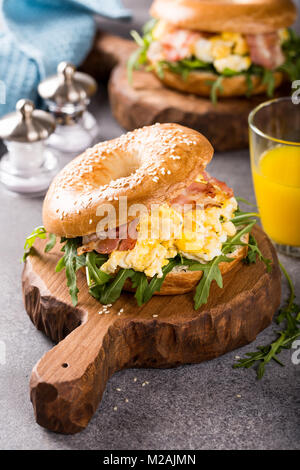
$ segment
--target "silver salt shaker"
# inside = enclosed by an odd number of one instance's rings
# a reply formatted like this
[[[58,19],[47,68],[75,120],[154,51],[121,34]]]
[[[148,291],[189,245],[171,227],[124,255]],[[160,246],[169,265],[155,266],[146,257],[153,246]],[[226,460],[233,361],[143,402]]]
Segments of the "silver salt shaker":
[[[92,146],[96,143],[98,134],[98,126],[94,117],[87,109],[91,96],[97,91],[97,85],[94,79],[85,73],[78,72],[73,64],[65,62],[61,62],[58,66],[57,71],[57,75],[50,76],[41,82],[38,87],[38,91],[40,95],[45,101],[48,108],[55,118],[57,126],[55,131],[49,140],[50,146],[71,157],[75,156],[82,152],[87,148]]]
[[[54,176],[58,170],[58,162],[57,157],[54,152],[47,148],[46,141],[53,133],[55,129],[55,120],[51,114],[41,110],[36,110],[32,101],[23,99],[18,101],[16,107],[16,111],[5,116],[0,119],[0,138],[2,138],[7,149],[7,153],[0,159],[0,180],[8,189],[12,191],[29,195],[33,195],[44,194]]]

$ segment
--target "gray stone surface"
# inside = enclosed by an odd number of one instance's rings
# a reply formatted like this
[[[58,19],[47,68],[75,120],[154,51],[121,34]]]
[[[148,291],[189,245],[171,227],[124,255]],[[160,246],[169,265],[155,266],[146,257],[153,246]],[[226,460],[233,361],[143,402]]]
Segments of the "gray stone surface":
[[[52,347],[52,343],[33,327],[24,310],[21,293],[21,259],[25,235],[41,222],[42,199],[25,198],[6,192],[2,186],[0,192],[1,207],[0,212],[0,258],[1,262],[0,279],[1,292],[0,303],[0,347],[6,346],[6,362],[0,364],[0,449],[227,449],[300,449],[299,420],[299,391],[296,386],[300,376],[299,366],[292,365],[290,351],[283,351],[282,359],[286,366],[282,368],[274,363],[270,365],[262,381],[257,381],[253,370],[232,370],[235,355],[241,356],[261,344],[269,343],[274,337],[274,325],[262,332],[254,343],[209,362],[166,370],[130,370],[119,372],[111,378],[99,408],[86,430],[74,436],[57,435],[38,426],[34,420],[28,386],[31,369],[41,356]],[[249,162],[249,155],[247,150],[223,154],[216,154],[208,170],[214,175],[228,182],[240,196],[254,201]],[[103,140],[120,135],[123,131],[112,118],[103,88],[92,104],[93,112],[97,115]],[[289,271],[296,286],[296,292],[300,298],[300,262],[286,257],[280,258]],[[283,281],[283,299],[287,294],[286,285]],[[139,13],[145,16],[145,10],[140,7]],[[141,385],[145,380],[150,383],[145,387]],[[130,5],[136,2],[126,1]]]

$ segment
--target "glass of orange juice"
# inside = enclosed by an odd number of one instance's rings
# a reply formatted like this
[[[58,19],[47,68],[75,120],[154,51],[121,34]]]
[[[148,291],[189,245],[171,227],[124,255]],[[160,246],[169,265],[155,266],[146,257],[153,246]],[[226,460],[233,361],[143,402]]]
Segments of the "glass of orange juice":
[[[251,112],[249,116],[251,166],[255,192],[262,223],[264,229],[280,252],[293,256],[300,257],[300,104],[293,104],[291,97],[271,100],[260,105]]]

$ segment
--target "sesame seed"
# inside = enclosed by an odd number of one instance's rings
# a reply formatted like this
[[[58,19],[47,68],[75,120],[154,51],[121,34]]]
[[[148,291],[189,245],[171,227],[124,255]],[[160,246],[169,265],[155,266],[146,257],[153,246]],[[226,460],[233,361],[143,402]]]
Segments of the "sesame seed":
[[[240,359],[240,356],[236,355],[235,358],[236,359]]]
[[[133,380],[135,383],[137,380],[136,376]]]
[[[89,224],[93,224],[91,223],[93,222],[91,218],[89,221]]]
[[[239,394],[236,395],[237,398],[241,398],[241,395]]]
[[[116,388],[116,391],[120,392],[121,390],[121,388]]]
[[[116,405],[113,409],[115,410],[113,411],[118,411],[116,410],[118,409]]]
[[[128,401],[128,398],[125,398],[125,403],[128,403],[129,399]]]
[[[153,317],[154,318],[158,317],[158,314],[154,314],[152,315]]]

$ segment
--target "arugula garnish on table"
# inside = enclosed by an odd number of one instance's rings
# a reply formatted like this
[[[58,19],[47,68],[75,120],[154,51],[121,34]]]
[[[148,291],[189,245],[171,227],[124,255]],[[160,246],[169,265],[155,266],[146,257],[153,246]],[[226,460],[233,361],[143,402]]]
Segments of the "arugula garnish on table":
[[[257,76],[267,88],[267,93],[268,97],[273,97],[275,88],[275,71],[281,71],[288,75],[291,82],[300,78],[300,38],[292,29],[288,29],[288,39],[283,42],[282,47],[286,62],[275,70],[270,70],[256,64],[251,64],[247,71],[237,72],[226,67],[221,74],[216,70],[213,64],[204,62],[200,60],[195,56],[190,58],[172,62],[165,60],[158,61],[155,65],[156,73],[163,80],[165,68],[181,76],[183,80],[187,80],[190,73],[194,71],[200,71],[211,72],[217,76],[216,80],[208,80],[207,83],[211,88],[210,96],[213,103],[217,103],[218,93],[222,94],[223,90],[222,82],[225,77],[244,76],[246,80],[247,90],[247,96],[250,97],[253,91],[253,82],[252,77]],[[158,20],[152,19],[144,26],[142,37],[135,31],[131,31],[131,35],[139,47],[133,52],[128,61],[127,67],[129,83],[132,83],[132,77],[133,71],[138,69],[142,66],[148,64],[147,53],[150,46],[154,40],[153,35],[153,29]],[[155,66],[148,66],[147,70],[151,70]]]
[[[280,310],[275,322],[283,327],[279,330],[275,330],[277,337],[271,344],[257,347],[257,351],[244,354],[248,357],[239,359],[233,366],[235,368],[244,368],[257,367],[256,373],[258,379],[261,379],[265,373],[266,365],[272,361],[273,361],[281,366],[285,365],[279,360],[278,356],[282,351],[284,349],[290,349],[295,340],[300,337],[300,306],[295,303],[295,295],[294,286],[290,277],[283,265],[280,262],[280,266],[283,273],[287,280],[290,292],[288,300],[285,306]]]

